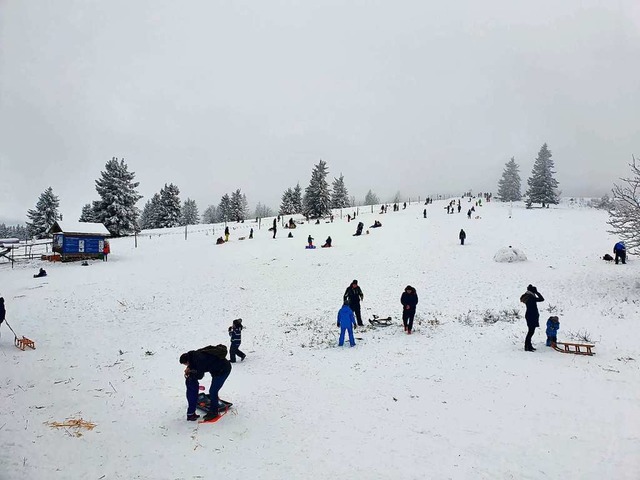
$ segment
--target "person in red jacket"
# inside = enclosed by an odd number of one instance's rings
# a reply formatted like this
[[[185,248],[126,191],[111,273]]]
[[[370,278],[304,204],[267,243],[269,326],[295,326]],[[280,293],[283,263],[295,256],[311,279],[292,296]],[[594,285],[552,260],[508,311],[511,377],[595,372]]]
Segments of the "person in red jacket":
[[[110,254],[110,246],[109,242],[105,240],[104,242],[103,251],[103,261],[107,261],[108,254]]]

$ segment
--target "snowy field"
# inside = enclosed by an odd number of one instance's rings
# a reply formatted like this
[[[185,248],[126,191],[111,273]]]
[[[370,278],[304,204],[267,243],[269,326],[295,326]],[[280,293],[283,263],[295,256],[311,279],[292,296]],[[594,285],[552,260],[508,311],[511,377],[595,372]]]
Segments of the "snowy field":
[[[35,339],[37,350],[21,352],[13,346],[13,336],[3,324],[0,351],[0,479],[330,479],[640,479],[640,332],[638,263],[633,255],[625,266],[602,261],[617,239],[607,233],[605,212],[567,204],[543,210],[514,205],[511,219],[508,205],[490,203],[477,209],[478,219],[467,219],[465,198],[461,214],[446,215],[444,200],[428,206],[428,219],[422,219],[423,204],[383,215],[362,213],[355,223],[336,217],[334,223],[300,225],[289,240],[283,228],[273,241],[265,221],[253,240],[238,241],[254,223],[231,225],[231,242],[220,246],[213,244],[223,229],[196,225],[185,242],[182,228],[164,236],[140,235],[136,249],[132,238],[113,239],[109,262],[45,264],[49,277],[32,279],[42,262],[0,267],[0,294],[6,298],[7,318],[17,333]],[[237,407],[216,424],[196,424],[185,421],[186,403],[180,353],[210,344],[228,343],[227,328],[235,317],[243,317],[245,362],[236,364],[220,395]],[[357,329],[357,347],[337,348],[336,316],[345,288],[357,278],[364,293],[363,318],[394,316],[395,326]],[[596,342],[595,357],[562,354],[545,347],[544,323],[552,311],[560,317],[559,341],[586,335]],[[519,298],[530,282],[545,296],[533,354],[522,351],[526,327]],[[415,287],[420,298],[414,335],[403,334],[399,298],[407,283]],[[510,244],[526,253],[527,263],[494,263],[494,253]],[[79,417],[96,425],[93,430],[54,429],[46,423]],[[334,248],[304,250],[308,233],[319,246],[331,234]],[[353,238],[358,219],[368,227],[377,218],[384,226]],[[467,231],[466,245],[458,245],[459,228]]]

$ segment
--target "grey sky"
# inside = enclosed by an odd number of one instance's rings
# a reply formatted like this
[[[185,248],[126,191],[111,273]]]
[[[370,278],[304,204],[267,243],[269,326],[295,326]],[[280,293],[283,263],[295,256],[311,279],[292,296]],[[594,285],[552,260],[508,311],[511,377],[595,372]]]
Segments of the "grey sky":
[[[94,183],[108,158],[123,156],[140,181],[141,205],[167,182],[178,184],[182,198],[195,198],[201,211],[224,193],[240,187],[253,205],[258,201],[277,208],[283,190],[299,181],[305,188],[314,164],[321,158],[328,163],[331,179],[343,172],[350,193],[361,199],[370,187],[385,201],[399,190],[406,195],[495,189],[505,163],[512,155],[520,165],[524,184],[541,144],[547,142],[553,154],[563,195],[602,195],[619,176],[626,175],[631,154],[640,152],[640,1],[553,0],[365,1],[86,1],[0,0],[0,220],[21,221],[48,185],[60,196],[62,213],[75,221],[83,204],[97,198]]]

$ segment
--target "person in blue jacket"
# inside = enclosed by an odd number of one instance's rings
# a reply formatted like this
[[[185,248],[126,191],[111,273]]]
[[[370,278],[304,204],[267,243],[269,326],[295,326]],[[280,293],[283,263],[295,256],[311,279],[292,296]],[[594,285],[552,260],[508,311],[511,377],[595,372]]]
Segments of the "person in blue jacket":
[[[241,334],[243,327],[242,323],[242,319],[234,319],[232,326],[229,327],[228,331],[230,338],[230,343],[231,343],[229,352],[230,362],[235,364],[236,360],[236,355],[238,355],[242,361],[246,358],[246,354],[245,354],[239,349],[241,342]]]
[[[626,263],[626,247],[624,242],[620,241],[615,244],[613,250],[614,255],[615,253],[615,263],[618,264],[620,259],[623,265],[624,264]]]
[[[532,352],[536,350],[532,345],[531,341],[537,327],[539,327],[539,313],[537,305],[538,301],[543,303],[544,299],[535,286],[529,284],[527,287],[527,291],[520,297],[520,301],[526,305],[526,310],[525,317],[528,328],[528,332],[525,341],[524,351]]]
[[[355,346],[355,341],[353,332],[353,328],[356,324],[355,316],[349,305],[348,300],[345,300],[343,305],[341,309],[339,310],[337,318],[337,326],[340,327],[341,331],[339,339],[339,346],[343,346],[344,344],[345,331],[348,332],[349,338],[349,342],[351,347]]]
[[[546,346],[553,346],[557,341],[557,332],[559,329],[560,323],[559,325],[559,320],[557,316],[552,316],[547,320],[546,327],[546,331],[547,339]]]

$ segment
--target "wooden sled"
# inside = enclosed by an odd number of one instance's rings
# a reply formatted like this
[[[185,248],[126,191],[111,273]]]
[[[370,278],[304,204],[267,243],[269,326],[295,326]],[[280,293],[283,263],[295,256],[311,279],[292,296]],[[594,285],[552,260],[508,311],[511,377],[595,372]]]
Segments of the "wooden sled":
[[[23,336],[20,340],[17,336],[15,336],[14,341],[15,346],[24,352],[27,347],[33,349],[35,349],[35,342]]]
[[[557,351],[564,353],[568,353],[580,355],[586,355],[591,356],[595,354],[591,349],[595,347],[595,345],[591,344],[565,343],[567,342],[555,342],[557,343],[552,343],[552,347]]]
[[[377,315],[373,315],[373,319],[369,319],[370,324],[373,326],[389,326],[393,323],[391,323],[392,319],[391,317],[383,318],[384,319],[378,318],[378,316]]]

